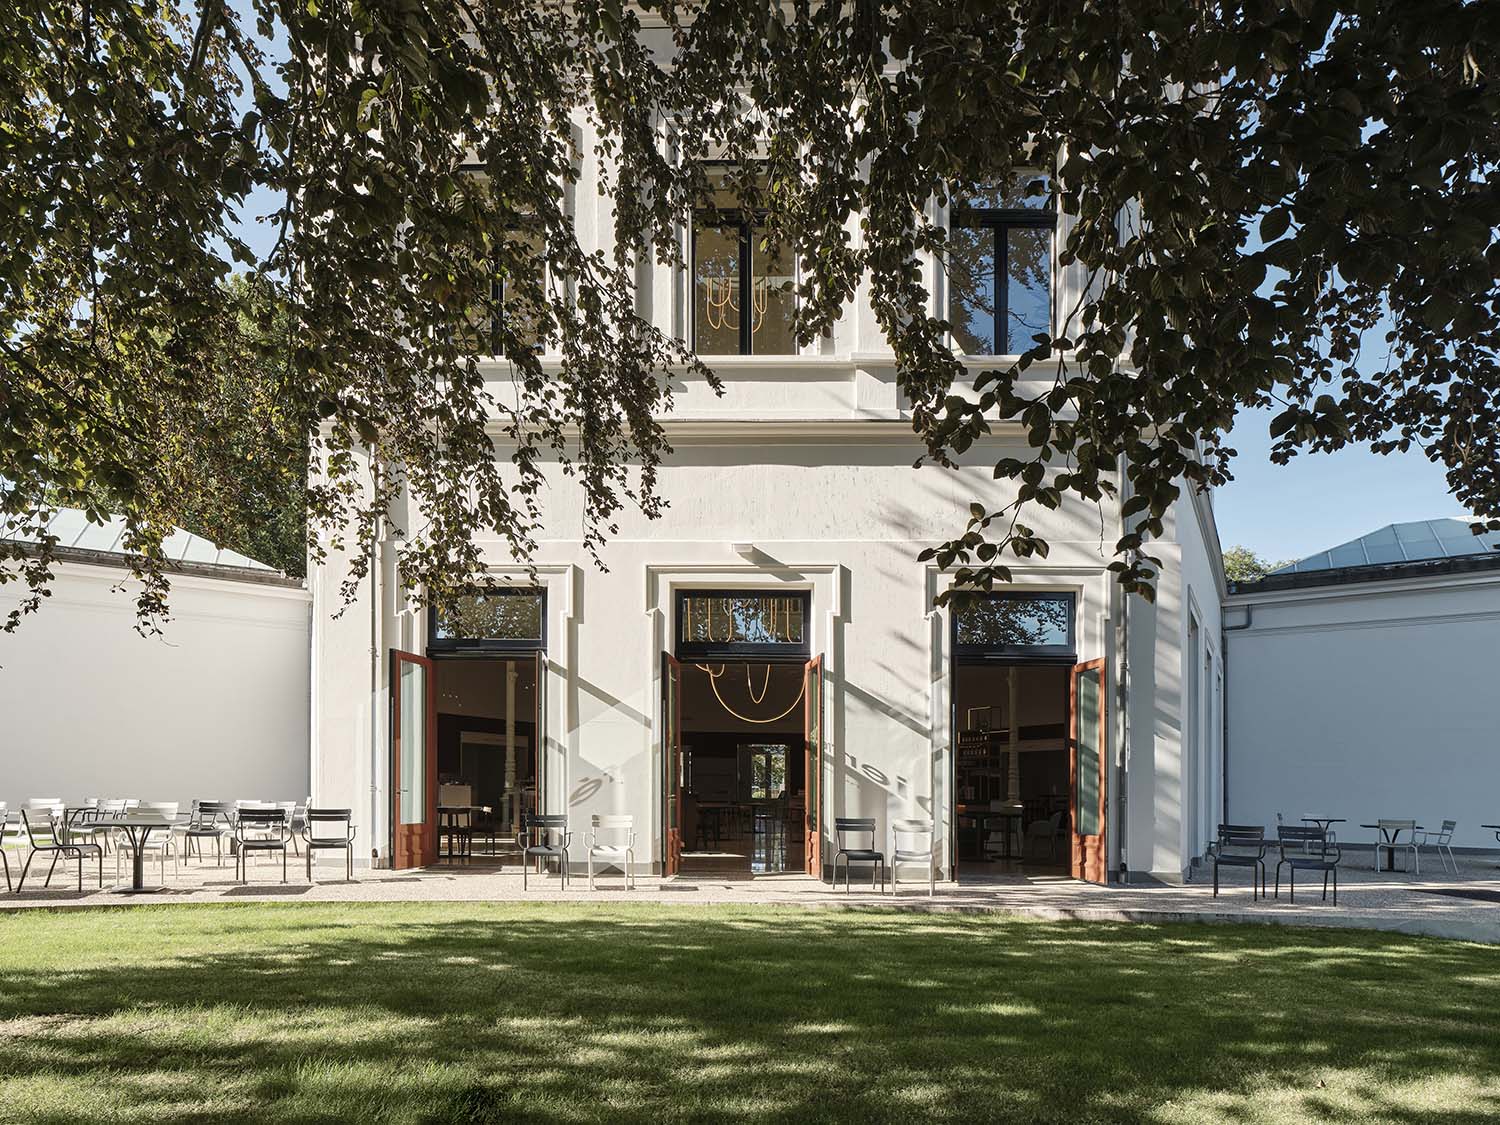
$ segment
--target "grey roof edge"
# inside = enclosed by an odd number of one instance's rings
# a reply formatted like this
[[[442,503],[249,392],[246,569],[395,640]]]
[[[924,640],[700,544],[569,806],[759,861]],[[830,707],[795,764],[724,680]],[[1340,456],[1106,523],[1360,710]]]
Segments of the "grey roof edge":
[[[170,560],[163,561],[162,569],[170,574],[219,579],[251,584],[293,589],[306,589],[304,580],[270,569],[249,568],[225,564]],[[52,549],[52,557],[58,562],[97,566],[123,570],[131,570],[131,556],[124,553],[72,547],[59,544]],[[18,547],[23,554],[34,556],[41,554],[40,544],[29,540],[0,539],[0,543]]]
[[[1405,580],[1457,574],[1478,573],[1500,570],[1500,550],[1489,553],[1315,570],[1273,573],[1254,581],[1228,583],[1228,594],[1253,594],[1355,584]]]

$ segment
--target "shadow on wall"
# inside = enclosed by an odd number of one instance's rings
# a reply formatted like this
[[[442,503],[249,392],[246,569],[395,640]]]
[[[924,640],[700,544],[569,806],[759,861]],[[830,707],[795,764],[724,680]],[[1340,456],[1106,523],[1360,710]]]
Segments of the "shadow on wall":
[[[1500,1114],[1500,1089],[1490,1062],[1500,1050],[1499,985],[1489,948],[1382,934],[1245,927],[1084,925],[914,913],[577,907],[528,903],[210,907],[137,911],[128,926],[97,927],[97,913],[6,918],[10,950],[0,1008],[10,1036],[0,1117],[60,1122],[129,1112],[157,1122],[259,1115],[284,1120],[516,1121],[809,1120],[1155,1120],[1270,1116],[1415,1121],[1443,1112],[1473,1122]]]

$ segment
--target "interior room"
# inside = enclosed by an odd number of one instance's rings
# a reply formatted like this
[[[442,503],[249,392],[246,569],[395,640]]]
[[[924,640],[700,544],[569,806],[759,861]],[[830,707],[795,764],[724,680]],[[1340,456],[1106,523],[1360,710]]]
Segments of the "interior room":
[[[537,808],[537,659],[530,655],[515,659],[464,657],[434,660],[437,713],[438,843],[440,861],[515,853],[522,812]]]
[[[959,665],[956,672],[955,713],[958,732],[954,772],[956,850],[960,880],[1026,872],[1061,873],[1068,869],[1071,841],[1069,802],[1068,713],[1069,670],[1064,666],[977,663]]]
[[[729,662],[683,665],[681,727],[683,762],[683,873],[731,878],[804,871],[805,803],[804,666],[800,663]]]

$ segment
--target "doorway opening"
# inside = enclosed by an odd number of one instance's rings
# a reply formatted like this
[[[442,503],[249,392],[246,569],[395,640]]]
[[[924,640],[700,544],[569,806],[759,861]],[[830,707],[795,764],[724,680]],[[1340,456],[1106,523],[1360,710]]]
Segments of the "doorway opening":
[[[961,879],[982,879],[1016,874],[1067,875],[1070,867],[1071,837],[1069,726],[1069,667],[1044,664],[960,663],[955,670],[954,709],[958,723],[954,769],[954,852]]]
[[[540,659],[535,655],[509,658],[479,657],[437,658],[434,663],[436,717],[437,861],[498,860],[516,854],[522,814],[537,811],[540,779]]]
[[[679,873],[690,876],[736,879],[806,871],[807,746],[804,667],[802,663],[728,661],[721,663],[690,663],[681,665],[681,852]]]

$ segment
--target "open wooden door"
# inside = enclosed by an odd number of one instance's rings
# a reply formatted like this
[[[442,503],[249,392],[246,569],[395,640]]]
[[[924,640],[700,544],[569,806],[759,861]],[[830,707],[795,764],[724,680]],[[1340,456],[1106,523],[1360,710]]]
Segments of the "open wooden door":
[[[663,652],[662,676],[661,737],[663,754],[665,811],[664,816],[663,875],[672,877],[679,872],[683,847],[683,831],[681,713],[682,669],[680,662],[669,653]]]
[[[547,658],[544,652],[539,651],[534,654],[535,711],[532,743],[534,792],[527,812],[539,814],[545,811],[546,755],[545,721],[546,709]]]
[[[1072,821],[1071,874],[1075,878],[1102,884],[1107,881],[1106,814],[1108,749],[1107,726],[1107,673],[1105,660],[1099,659],[1075,665],[1071,670],[1070,705],[1070,797]]]
[[[823,686],[822,655],[806,663],[804,675],[805,796],[805,872],[821,880],[823,872],[821,856],[822,819],[821,815],[823,726]]]
[[[393,868],[402,869],[425,866],[437,862],[437,808],[436,714],[432,660],[406,652],[391,650],[391,719],[393,802]]]

